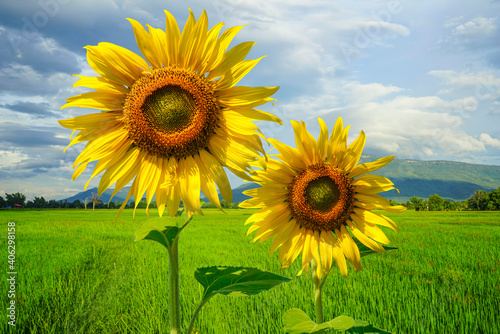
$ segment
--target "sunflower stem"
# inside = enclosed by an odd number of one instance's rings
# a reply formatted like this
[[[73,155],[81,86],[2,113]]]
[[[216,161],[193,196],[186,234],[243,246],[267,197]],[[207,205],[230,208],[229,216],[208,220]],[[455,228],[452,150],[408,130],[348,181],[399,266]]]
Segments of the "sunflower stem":
[[[177,235],[172,244],[168,247],[169,259],[169,306],[170,328],[170,334],[181,334],[181,323],[180,302],[179,279],[179,268],[178,245],[179,235]]]
[[[323,317],[322,294],[322,287],[323,285],[321,279],[317,275],[317,268],[318,264],[313,258],[311,261],[312,278],[314,289],[314,296],[316,316],[316,324],[320,324],[324,322]]]

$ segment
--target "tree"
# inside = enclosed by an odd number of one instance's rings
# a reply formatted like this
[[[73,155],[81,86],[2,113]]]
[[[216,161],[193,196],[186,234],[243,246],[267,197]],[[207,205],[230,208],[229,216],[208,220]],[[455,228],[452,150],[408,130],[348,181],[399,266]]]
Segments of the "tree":
[[[73,200],[72,207],[79,209],[77,208],[81,208],[82,204],[83,203],[79,200],[77,198],[74,202]]]
[[[488,195],[487,191],[481,190],[475,190],[477,191],[473,194],[469,200],[469,208],[477,210],[485,210],[488,203],[484,203],[485,197],[489,196]],[[483,206],[484,208],[481,207]]]
[[[430,212],[431,211],[439,211],[443,210],[443,206],[444,202],[443,198],[436,194],[432,194],[434,195],[429,196],[428,203]]]
[[[7,206],[13,207],[17,205],[24,206],[26,200],[26,196],[24,194],[17,192],[18,193],[9,194],[7,193],[5,194],[6,198],[6,202]]]
[[[85,210],[87,210],[87,206],[89,202],[90,204],[90,199],[91,201],[90,197],[88,197],[84,199],[84,202],[83,200]]]
[[[0,208],[2,208],[6,206],[6,203],[2,196],[0,196]]]
[[[93,211],[95,211],[95,208],[97,204],[101,204],[103,203],[102,201],[96,193],[92,193],[92,199],[91,199],[93,206]]]
[[[43,196],[41,197],[35,197],[33,201],[33,204],[35,208],[46,208],[47,206],[47,202],[44,198]]]
[[[409,200],[412,204],[415,210],[415,211],[419,211],[423,209],[425,209],[425,205],[424,200],[416,196],[414,196],[409,199]]]

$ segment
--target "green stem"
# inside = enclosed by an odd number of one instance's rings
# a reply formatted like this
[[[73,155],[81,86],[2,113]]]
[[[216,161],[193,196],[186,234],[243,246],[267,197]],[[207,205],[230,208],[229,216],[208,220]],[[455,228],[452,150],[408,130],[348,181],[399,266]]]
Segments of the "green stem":
[[[200,302],[200,303],[195,311],[196,312],[194,312],[188,327],[187,334],[192,334],[194,323],[201,309],[205,304],[212,296],[211,296]]]
[[[322,283],[320,278],[319,278],[316,273],[318,265],[314,259],[312,259],[311,262],[312,278],[314,289],[314,296],[316,316],[316,324],[320,324],[324,322],[323,317],[322,294],[321,296],[322,291],[321,291],[324,281]]]
[[[169,257],[169,305],[170,327],[170,334],[181,334],[181,323],[180,302],[179,279],[179,268],[178,245],[179,235],[177,235],[173,242],[168,249]]]

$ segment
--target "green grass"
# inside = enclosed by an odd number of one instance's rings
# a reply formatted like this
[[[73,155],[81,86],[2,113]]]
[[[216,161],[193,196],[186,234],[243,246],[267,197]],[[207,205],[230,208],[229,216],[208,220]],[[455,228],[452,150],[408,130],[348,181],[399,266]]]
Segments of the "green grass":
[[[167,280],[168,259],[166,250],[158,244],[148,241],[134,242],[134,233],[138,224],[147,217],[140,210],[135,221],[127,210],[116,220],[114,210],[87,211],[77,210],[0,211],[2,240],[3,272],[7,272],[7,221],[16,222],[16,266],[17,274],[16,333],[168,333]],[[362,258],[363,271],[355,272],[351,266],[347,280],[334,270],[324,287],[323,298],[325,319],[346,315],[369,321],[379,327],[398,333],[496,333],[500,324],[500,212],[418,212],[410,211],[399,214],[387,214],[399,224],[400,234],[384,229],[396,251]],[[254,210],[229,210],[227,215],[208,209],[203,216],[196,216],[180,237],[181,297],[184,331],[203,291],[192,275],[195,269],[203,266],[222,265],[255,267],[291,278],[298,272],[299,262],[282,271],[276,254],[269,258],[270,241],[253,245],[243,223]],[[283,333],[282,314],[291,307],[299,307],[314,319],[311,281],[305,275],[253,297],[215,296],[203,309],[195,325],[201,333]],[[0,332],[9,333],[6,317],[7,281],[2,279],[3,302],[0,314]]]

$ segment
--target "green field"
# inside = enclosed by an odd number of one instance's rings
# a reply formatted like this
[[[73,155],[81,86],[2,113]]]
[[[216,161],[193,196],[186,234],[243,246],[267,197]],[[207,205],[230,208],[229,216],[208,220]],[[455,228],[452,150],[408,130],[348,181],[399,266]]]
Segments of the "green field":
[[[127,210],[116,220],[114,210],[85,211],[77,210],[7,211],[0,211],[3,263],[1,270],[5,278],[8,269],[7,246],[7,222],[16,222],[16,328],[15,333],[168,333],[167,280],[168,259],[166,250],[158,244],[149,241],[133,242],[137,225],[147,216],[139,210],[136,221],[132,219],[132,210]],[[400,234],[383,229],[398,250],[385,254],[371,255],[362,259],[363,271],[356,273],[351,266],[347,280],[335,269],[322,290],[325,319],[344,314],[369,321],[378,327],[397,333],[497,333],[500,326],[500,212],[408,212],[388,215],[399,224]],[[253,210],[229,210],[227,215],[217,210],[205,209],[205,216],[196,216],[180,237],[181,301],[184,331],[203,291],[192,275],[197,267],[219,265],[255,267],[291,278],[298,272],[298,261],[290,268],[281,270],[276,254],[269,258],[270,240],[258,245],[251,242],[243,223]],[[253,297],[215,296],[203,309],[195,325],[200,333],[283,333],[282,314],[292,306],[302,309],[313,319],[312,282],[304,275]],[[9,333],[6,312],[8,283],[3,277],[0,333]]]

